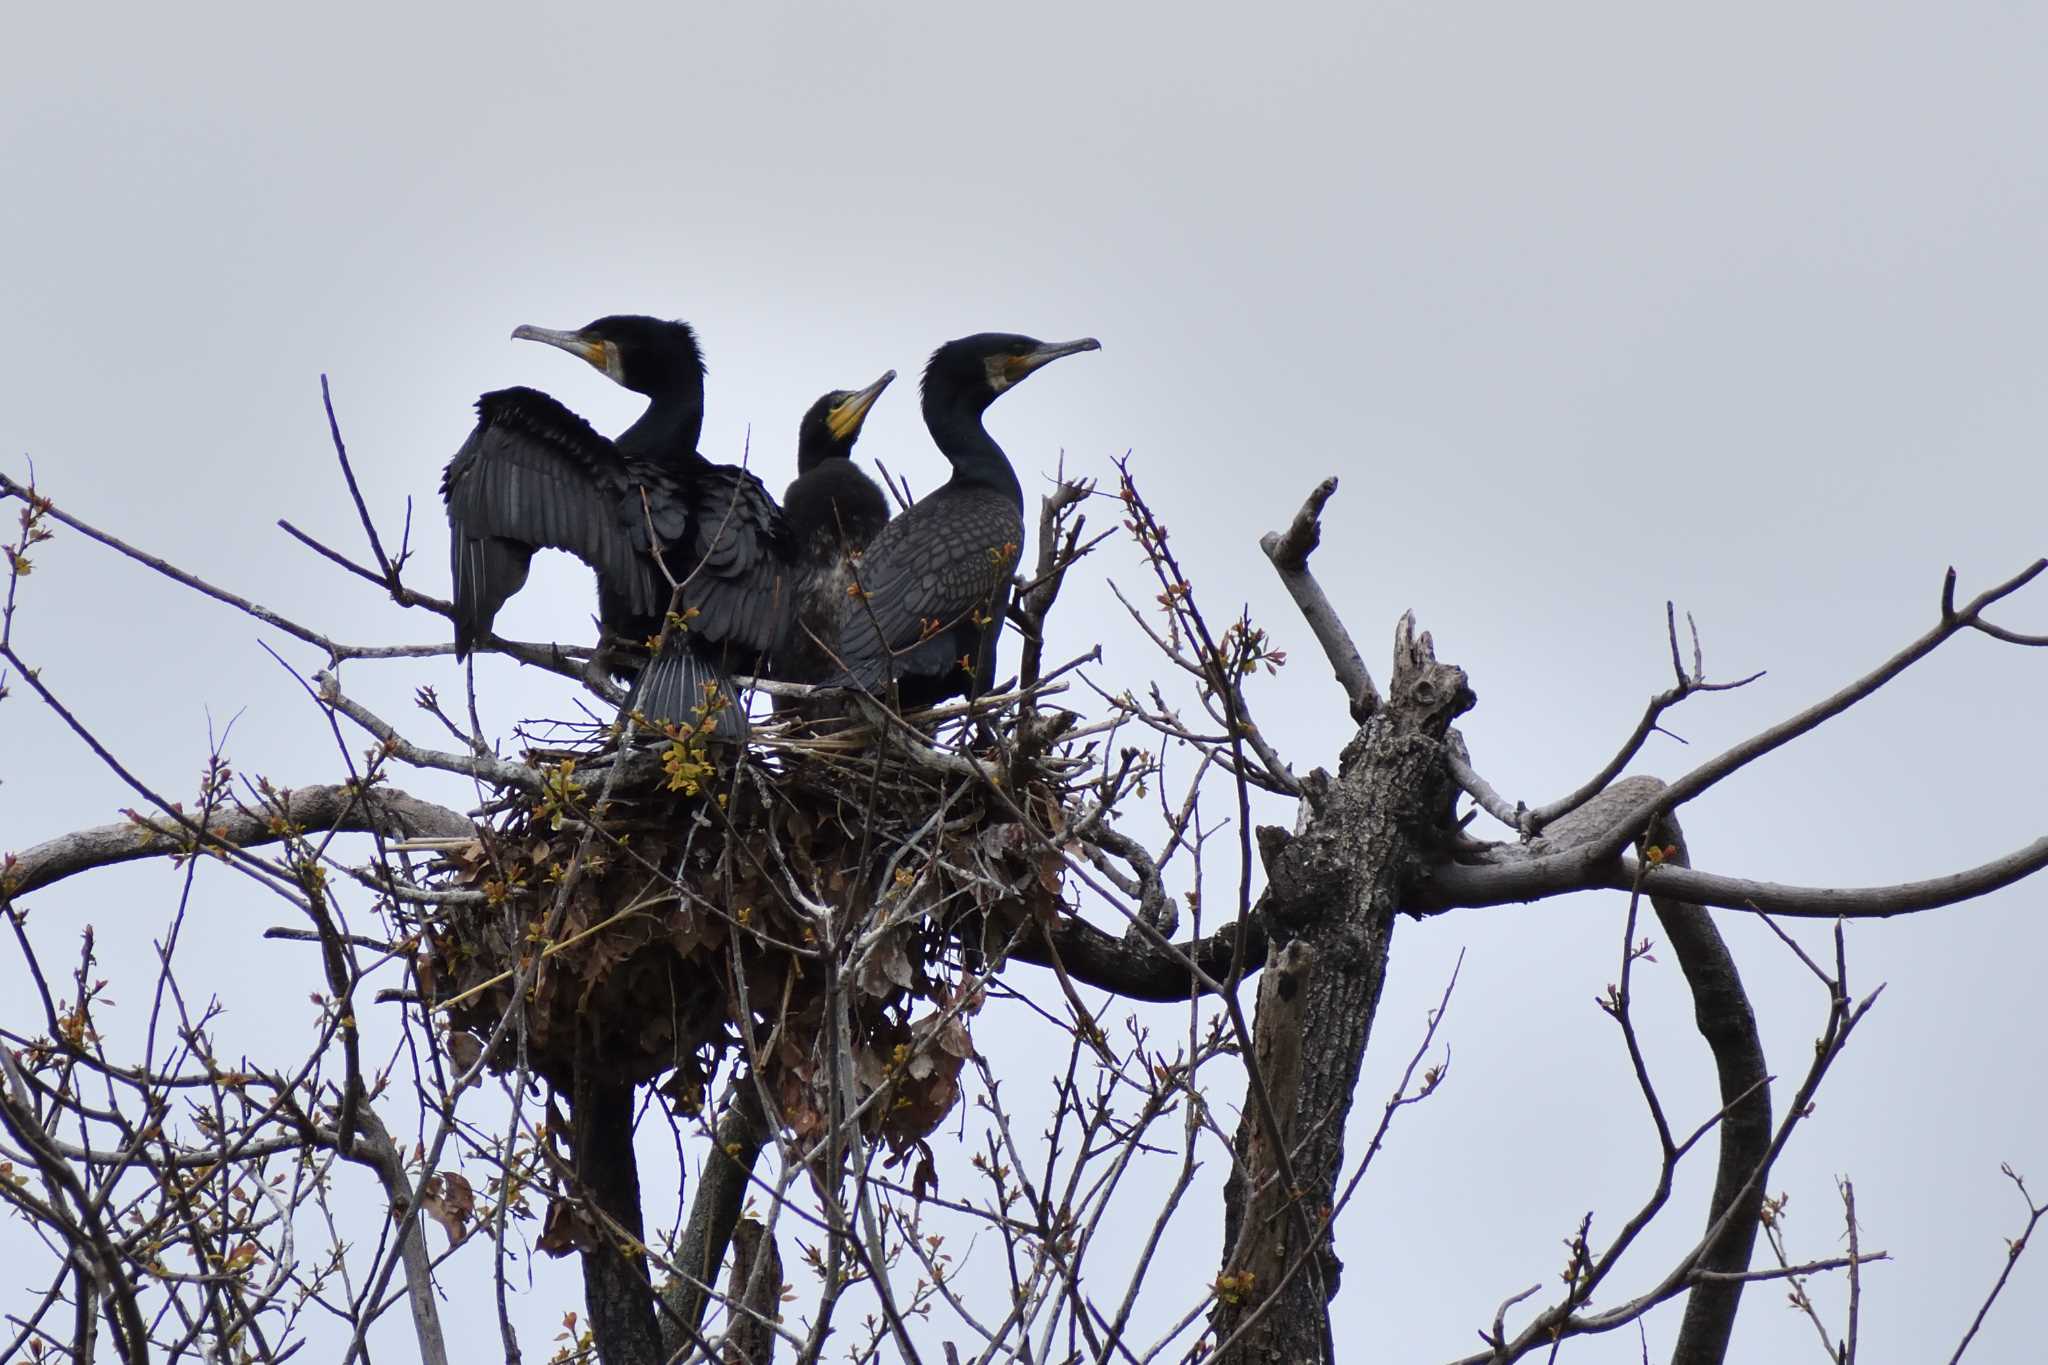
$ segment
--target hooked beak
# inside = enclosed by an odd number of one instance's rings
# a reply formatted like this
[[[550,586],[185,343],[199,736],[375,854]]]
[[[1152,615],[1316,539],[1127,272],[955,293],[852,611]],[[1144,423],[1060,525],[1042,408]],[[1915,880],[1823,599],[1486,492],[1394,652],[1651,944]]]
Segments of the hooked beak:
[[[580,331],[551,329],[532,325],[521,325],[513,330],[511,338],[538,341],[564,350],[582,359],[605,374],[615,382],[623,383],[623,367],[616,343],[588,339]]]
[[[1100,343],[1095,338],[1087,337],[1071,341],[1045,344],[1034,350],[1021,355],[1005,357],[1000,363],[998,372],[990,376],[998,392],[1020,381],[1038,369],[1055,360],[1073,354],[1100,349]]]
[[[859,432],[868,412],[881,394],[896,377],[896,373],[892,368],[866,388],[851,395],[827,413],[826,423],[834,439],[841,442],[848,441]]]

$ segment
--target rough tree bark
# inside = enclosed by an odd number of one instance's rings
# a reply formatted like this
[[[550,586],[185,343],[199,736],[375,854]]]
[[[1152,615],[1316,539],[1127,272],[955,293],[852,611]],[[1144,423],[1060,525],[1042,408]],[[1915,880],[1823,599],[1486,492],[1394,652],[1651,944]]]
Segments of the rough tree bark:
[[[741,1215],[754,1169],[771,1134],[754,1076],[744,1075],[732,1082],[693,1196],[691,1214],[676,1254],[676,1264],[685,1271],[662,1295],[661,1332],[665,1357],[674,1359],[696,1340],[708,1305],[708,1290],[727,1251],[728,1239],[742,1223]]]
[[[724,1365],[771,1365],[777,1341],[771,1322],[779,1312],[782,1283],[781,1259],[774,1237],[755,1219],[741,1219],[733,1229],[734,1253],[728,1287],[729,1299],[738,1306],[724,1352]]]
[[[352,783],[341,783],[279,790],[276,810],[241,808],[216,811],[209,816],[208,833],[219,847],[252,848],[280,841],[288,832],[277,820],[281,814],[305,831],[373,832],[389,837],[437,836],[464,837],[474,835],[475,825],[463,815],[389,787],[361,791]],[[79,873],[118,863],[165,856],[187,850],[195,841],[194,831],[164,816],[137,816],[121,822],[75,831],[11,855],[0,873],[0,896],[21,897]]]
[[[1449,828],[1454,790],[1444,758],[1443,738],[1451,721],[1475,701],[1461,669],[1436,662],[1430,638],[1405,616],[1398,629],[1391,692],[1341,754],[1339,774],[1297,835],[1274,855],[1263,913],[1270,944],[1266,962],[1279,984],[1261,997],[1254,1040],[1262,1063],[1273,1064],[1283,1094],[1249,1097],[1235,1138],[1239,1161],[1225,1190],[1224,1289],[1212,1322],[1223,1360],[1242,1365],[1331,1359],[1328,1311],[1341,1267],[1332,1247],[1328,1222],[1341,1166],[1343,1132],[1385,976],[1391,932],[1406,880]]]
[[[586,1048],[575,1084],[572,1105],[574,1167],[578,1189],[593,1204],[594,1243],[582,1251],[586,1303],[593,1337],[604,1365],[656,1365],[665,1359],[644,1255],[644,1232],[633,1138],[634,1086],[597,1073]]]

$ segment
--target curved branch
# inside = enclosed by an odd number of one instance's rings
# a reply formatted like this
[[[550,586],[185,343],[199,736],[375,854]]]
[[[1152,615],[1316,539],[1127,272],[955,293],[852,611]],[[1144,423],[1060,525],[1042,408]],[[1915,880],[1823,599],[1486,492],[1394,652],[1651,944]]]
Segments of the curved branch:
[[[1693,996],[1696,1028],[1713,1053],[1722,1107],[1716,1177],[1705,1221],[1711,1239],[1697,1262],[1704,1276],[1689,1293],[1678,1338],[1671,1357],[1672,1365],[1719,1365],[1726,1357],[1757,1233],[1769,1166],[1773,1130],[1768,1071],[1755,1016],[1733,959],[1710,914],[1700,904],[1653,892],[1650,899]],[[1657,843],[1670,845],[1667,861],[1684,864],[1689,858],[1677,821],[1667,817],[1654,835]]]
[[[2013,631],[1982,620],[1977,620],[1972,623],[1975,629],[1993,638],[2006,643],[2033,648],[2048,648],[2048,635],[2025,634]]]
[[[1339,485],[1334,475],[1313,489],[1285,533],[1266,533],[1259,542],[1320,644],[1338,683],[1345,690],[1353,720],[1362,725],[1381,704],[1382,698],[1346,626],[1307,565],[1309,557],[1320,544],[1320,513]]]
[[[1683,834],[1673,816],[1660,818],[1651,839],[1663,849],[1662,861],[1638,876],[1632,859],[1626,891],[1640,885],[1650,899],[1693,997],[1697,1029],[1713,1053],[1719,1086],[1718,1161],[1703,1241],[1689,1259],[1693,1268],[1722,1278],[1688,1282],[1690,1289],[1672,1365],[1719,1365],[1725,1358],[1753,1249],[1772,1150],[1773,1129],[1766,1063],[1753,1011],[1732,958],[1710,915],[1701,905],[1676,896],[1662,870],[1689,861]],[[1618,782],[1554,823],[1548,844],[1573,849],[1592,846],[1610,833],[1610,824],[1658,796],[1663,784],[1654,777],[1640,776]],[[1676,1164],[1686,1147],[1673,1145],[1631,1034],[1631,1050],[1664,1147],[1664,1166],[1656,1194],[1599,1261],[1580,1294],[1603,1281],[1631,1240],[1663,1208]],[[1617,1014],[1626,1029],[1626,962]],[[1571,857],[1570,851],[1541,861]]]
[[[1144,937],[1119,938],[1081,919],[1069,917],[1046,929],[1046,936],[1025,935],[1009,950],[1008,958],[1050,968],[1057,961],[1073,979],[1133,1000],[1186,1002],[1193,994],[1208,992],[1210,981],[1230,987],[1232,958],[1241,931],[1244,936],[1244,977],[1250,977],[1264,964],[1268,939],[1258,911],[1241,927],[1235,922],[1226,923],[1207,936],[1161,948]]]
[[[1139,913],[1145,922],[1162,935],[1170,935],[1178,924],[1177,908],[1166,893],[1158,864],[1143,844],[1120,831],[1098,825],[1086,833],[1083,843],[1102,853],[1106,859],[1111,856],[1123,859],[1137,875],[1130,881],[1139,904]],[[1126,932],[1125,938],[1129,941],[1143,936],[1133,929]],[[1111,871],[1112,879],[1119,879],[1120,875]]]
[[[1861,888],[1809,887],[1749,880],[1665,864],[1644,871],[1641,884],[1647,893],[1723,908],[1803,918],[1880,918],[1934,909],[1978,898],[2048,868],[2048,837],[2043,837],[1999,858],[1964,871],[1919,881]],[[1636,861],[1629,857],[1600,859],[1597,845],[1480,865],[1443,865],[1417,887],[1405,909],[1418,914],[1532,901],[1571,891],[1601,889],[1627,890],[1636,883]],[[1516,850],[1502,845],[1499,852],[1512,855]]]
[[[1472,765],[1468,747],[1455,726],[1446,735],[1445,760],[1454,782],[1480,809],[1500,823],[1523,833],[1525,837],[1532,837],[1537,831],[1524,827],[1529,813],[1525,803],[1509,803]]]
[[[1971,900],[2048,868],[2048,836],[2006,856],[1967,871],[1928,880],[1873,888],[1800,887],[1728,877],[1667,863],[1644,871],[1641,884],[1646,894],[1661,900],[1803,918],[1878,918],[1927,910]],[[1030,935],[1011,948],[1010,958],[1050,968],[1055,953],[1071,978],[1136,1001],[1181,1001],[1209,989],[1203,978],[1227,985],[1237,923],[1226,923],[1208,935],[1163,947],[1143,937],[1117,937],[1086,921],[1069,917],[1047,930],[1052,944]],[[1600,863],[1585,846],[1524,857],[1516,846],[1501,846],[1499,852],[1510,860],[1481,866],[1443,864],[1415,883],[1401,909],[1415,916],[1533,901],[1580,890],[1628,890],[1636,884],[1636,859],[1625,857]],[[1257,973],[1266,953],[1263,896],[1247,926],[1245,977]],[[1628,795],[1638,789],[1626,782],[1613,789]]]
[[[150,857],[189,855],[193,850],[191,832],[168,821],[139,818],[72,832],[37,844],[0,862],[0,900],[16,898],[93,868]],[[300,827],[381,834],[390,837],[463,837],[474,833],[472,822],[458,813],[391,788],[374,788],[365,793],[346,783],[283,791],[293,821]],[[269,810],[216,811],[209,826],[209,834],[223,846],[250,848],[277,842],[291,834]]]

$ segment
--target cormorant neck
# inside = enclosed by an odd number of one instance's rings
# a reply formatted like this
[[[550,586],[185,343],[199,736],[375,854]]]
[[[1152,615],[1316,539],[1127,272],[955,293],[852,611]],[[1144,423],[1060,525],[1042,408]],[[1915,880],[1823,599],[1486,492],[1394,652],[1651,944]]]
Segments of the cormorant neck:
[[[650,404],[643,414],[617,438],[615,444],[624,453],[647,459],[675,459],[696,453],[703,420],[703,395],[701,383],[691,384],[686,382],[670,386],[650,395]]]
[[[831,460],[839,458],[851,459],[850,450],[843,449],[827,438],[804,439],[800,444],[797,459],[798,476],[810,473],[826,466]]]
[[[985,407],[959,402],[934,401],[928,392],[923,403],[924,418],[936,445],[953,465],[952,484],[989,487],[1005,491],[1022,507],[1022,488],[1004,451],[986,430],[982,420]]]

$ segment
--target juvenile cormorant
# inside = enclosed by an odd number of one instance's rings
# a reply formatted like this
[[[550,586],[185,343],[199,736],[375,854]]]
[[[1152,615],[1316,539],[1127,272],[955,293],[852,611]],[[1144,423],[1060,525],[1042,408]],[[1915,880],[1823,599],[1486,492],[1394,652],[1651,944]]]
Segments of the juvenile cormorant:
[[[838,671],[829,651],[836,647],[852,581],[851,557],[861,552],[889,520],[883,492],[850,458],[869,409],[897,375],[892,369],[864,390],[827,392],[807,411],[799,430],[798,475],[784,493],[783,510],[798,563],[795,607],[787,644],[777,655],[775,675],[788,681],[819,682]]]
[[[759,480],[744,469],[711,463],[695,451],[703,415],[703,362],[693,333],[686,323],[615,314],[569,332],[523,325],[512,336],[552,344],[586,361],[621,385],[651,399],[644,414],[615,440],[606,440],[556,400],[529,388],[486,393],[478,402],[479,423],[444,472],[442,489],[451,525],[457,653],[464,657],[488,633],[498,610],[523,584],[536,549],[566,549],[597,571],[605,666],[631,671],[610,649],[616,641],[642,646],[662,631],[675,580],[684,586],[669,646],[642,669],[634,703],[649,719],[696,722],[716,687],[717,730],[730,738],[744,735],[744,717],[729,681],[732,668],[749,670],[777,641],[787,617],[785,584],[791,549],[780,513]]]
[[[953,465],[952,478],[889,523],[859,559],[857,583],[840,632],[838,654],[845,670],[832,681],[880,695],[893,680],[902,708],[923,707],[962,693],[973,697],[994,680],[996,652],[1012,574],[1024,539],[1022,488],[1003,450],[983,427],[982,414],[999,395],[1053,359],[1100,347],[1093,338],[1055,344],[1013,334],[984,333],[952,341],[935,350],[924,375],[921,408],[934,441]]]

